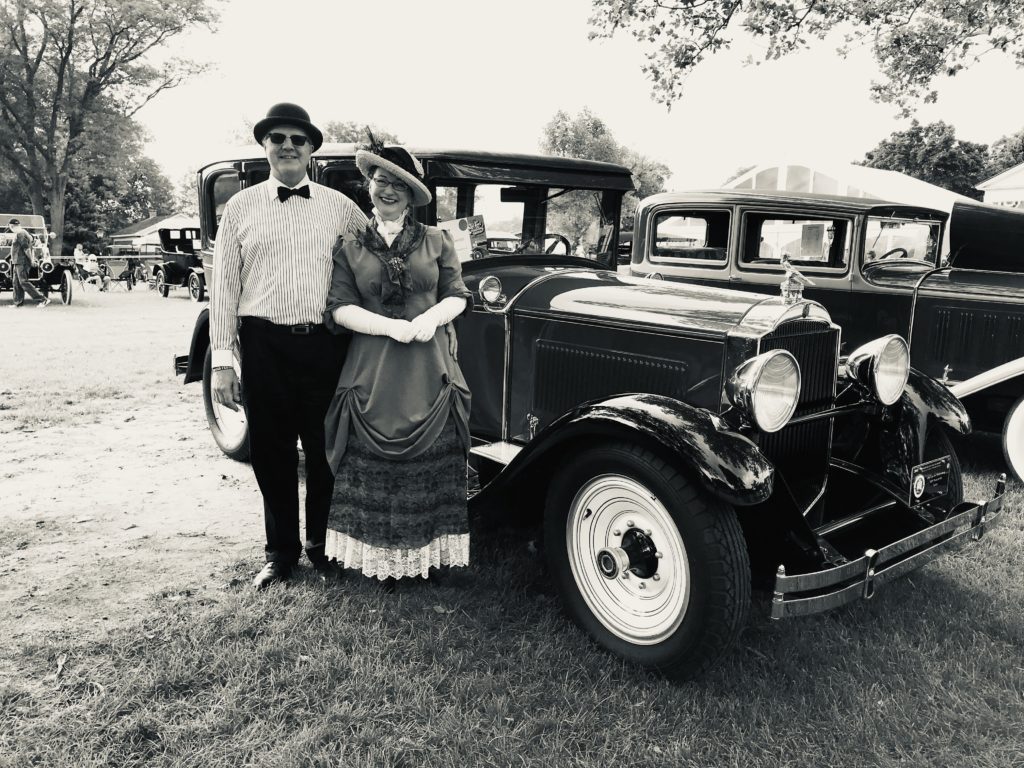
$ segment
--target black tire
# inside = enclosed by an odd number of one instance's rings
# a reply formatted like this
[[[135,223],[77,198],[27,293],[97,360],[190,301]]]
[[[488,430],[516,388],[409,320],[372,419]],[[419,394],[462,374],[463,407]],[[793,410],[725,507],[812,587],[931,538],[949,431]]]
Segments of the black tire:
[[[202,276],[195,272],[191,272],[189,277],[188,286],[191,299],[196,302],[202,302],[205,296],[205,282]]]
[[[942,505],[947,514],[963,501],[963,486],[962,469],[953,444],[945,430],[937,424],[932,424],[927,431],[923,459],[926,461],[948,455],[950,459],[950,463],[948,483],[948,494]]]
[[[68,270],[64,270],[61,275],[60,286],[60,292],[62,303],[67,306],[71,303],[73,296],[73,285],[74,281],[72,273]]]
[[[225,431],[218,417],[218,410],[219,406],[214,403],[210,386],[212,367],[212,350],[207,349],[204,360],[202,386],[205,411],[209,428],[215,441],[224,454],[233,459],[242,462],[249,461],[250,451],[247,426],[241,436]]]
[[[164,270],[158,268],[155,273],[156,288],[162,297],[167,298],[171,287],[166,283]]]
[[[745,626],[750,605],[751,573],[745,540],[734,510],[705,492],[681,472],[650,451],[630,443],[607,443],[588,448],[569,461],[553,480],[548,493],[544,522],[546,557],[557,588],[570,616],[604,648],[627,660],[679,680],[697,676],[713,666],[731,647]],[[632,573],[633,582],[621,576],[609,577],[597,567],[599,547],[624,541],[630,531],[645,533],[663,558],[655,561],[665,576]],[[656,601],[634,613],[620,605],[643,600]],[[655,628],[638,626],[659,610],[664,617]],[[629,627],[635,620],[638,628],[634,636]],[[686,597],[672,598],[682,587]]]

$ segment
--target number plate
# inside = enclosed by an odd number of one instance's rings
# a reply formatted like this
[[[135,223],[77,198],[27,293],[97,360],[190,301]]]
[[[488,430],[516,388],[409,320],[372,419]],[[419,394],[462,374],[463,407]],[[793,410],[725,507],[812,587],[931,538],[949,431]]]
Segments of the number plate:
[[[911,507],[921,505],[942,497],[947,494],[951,460],[949,456],[944,456],[915,466],[911,469],[910,478],[910,488],[908,502]]]

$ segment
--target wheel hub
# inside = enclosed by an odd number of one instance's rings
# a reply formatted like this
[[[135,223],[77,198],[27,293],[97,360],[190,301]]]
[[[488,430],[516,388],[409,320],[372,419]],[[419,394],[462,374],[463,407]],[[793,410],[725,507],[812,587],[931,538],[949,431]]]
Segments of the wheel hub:
[[[620,574],[631,573],[642,579],[649,579],[656,573],[658,561],[657,550],[652,539],[643,530],[632,528],[623,533],[620,547],[606,547],[599,550],[596,556],[598,569],[605,578],[612,579],[618,578]]]

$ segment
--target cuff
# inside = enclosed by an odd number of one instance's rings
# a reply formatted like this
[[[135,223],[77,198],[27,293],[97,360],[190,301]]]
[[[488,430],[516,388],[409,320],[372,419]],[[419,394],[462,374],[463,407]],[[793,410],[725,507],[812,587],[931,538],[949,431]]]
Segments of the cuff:
[[[234,363],[234,356],[232,350],[216,350],[212,350],[211,359],[211,365],[213,368],[222,367],[233,367]]]

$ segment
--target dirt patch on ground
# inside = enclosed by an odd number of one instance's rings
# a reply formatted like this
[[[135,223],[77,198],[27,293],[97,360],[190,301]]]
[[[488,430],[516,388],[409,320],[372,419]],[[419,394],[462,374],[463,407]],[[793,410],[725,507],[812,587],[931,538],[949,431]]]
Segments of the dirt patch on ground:
[[[172,371],[173,354],[186,352],[193,324],[202,306],[189,301],[183,290],[165,299],[149,290],[100,292],[80,289],[70,305],[12,307],[9,293],[0,294],[0,518],[0,621],[13,647],[51,633],[101,633],[145,610],[147,596],[183,594],[223,586],[222,581],[247,576],[262,560],[262,503],[249,466],[224,458],[211,439],[205,425],[200,384],[186,385]]]

